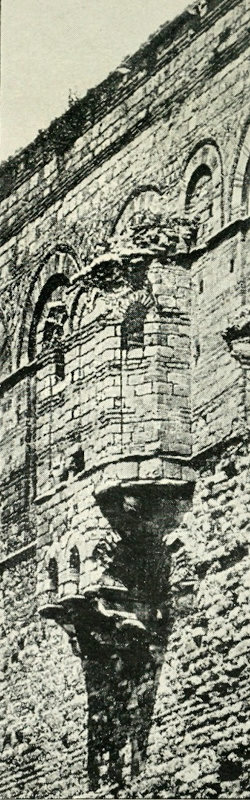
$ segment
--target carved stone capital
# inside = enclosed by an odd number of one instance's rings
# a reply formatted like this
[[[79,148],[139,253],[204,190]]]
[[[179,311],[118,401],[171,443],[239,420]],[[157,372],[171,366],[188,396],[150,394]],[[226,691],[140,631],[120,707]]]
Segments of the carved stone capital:
[[[191,219],[189,215],[175,216],[169,216],[163,205],[162,210],[156,211],[146,209],[135,213],[127,222],[126,226],[120,231],[116,232],[109,241],[110,248],[122,257],[127,254],[139,251],[146,255],[151,256],[156,254],[171,257],[175,257],[179,254],[187,254],[196,237],[197,219]]]

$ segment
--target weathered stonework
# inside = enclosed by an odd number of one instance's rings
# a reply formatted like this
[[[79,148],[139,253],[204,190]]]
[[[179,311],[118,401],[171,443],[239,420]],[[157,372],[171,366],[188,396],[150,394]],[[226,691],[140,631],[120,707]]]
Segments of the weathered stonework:
[[[248,0],[209,0],[191,5],[180,17],[165,26],[127,62],[125,71],[116,72],[41,133],[31,145],[1,166],[1,263],[0,360],[1,367],[0,618],[1,634],[0,705],[0,797],[20,800],[80,797],[167,798],[248,798],[250,789],[249,658],[250,528],[250,330],[249,187],[250,183],[249,48],[250,13]]]

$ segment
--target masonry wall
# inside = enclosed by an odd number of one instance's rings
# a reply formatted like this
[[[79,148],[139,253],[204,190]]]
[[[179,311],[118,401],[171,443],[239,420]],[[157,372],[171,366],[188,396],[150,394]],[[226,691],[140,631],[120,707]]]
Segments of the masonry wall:
[[[113,74],[1,169],[2,193],[0,353],[1,363],[1,634],[2,638],[0,795],[5,798],[98,796],[151,797],[249,797],[249,510],[249,386],[246,366],[249,329],[249,215],[244,178],[249,164],[249,10],[247,0],[208,1],[201,14],[188,12],[163,29],[129,61],[127,75]],[[189,214],[196,222],[196,240],[184,251],[179,231],[172,252],[165,226],[162,250],[151,240],[125,253],[134,219],[148,222],[151,213],[180,219]],[[123,592],[112,619],[127,612],[125,638],[108,622],[101,629],[93,587],[113,583]],[[124,321],[132,303],[143,310],[143,338],[129,347]],[[52,558],[58,564],[60,616],[49,618],[56,594],[48,567]],[[80,575],[70,567],[70,553],[75,546],[80,555]],[[231,353],[237,335],[243,350],[243,363]],[[136,615],[139,631],[129,634],[130,613]],[[49,339],[53,325],[63,338]],[[125,598],[124,587],[130,591],[130,606]]]

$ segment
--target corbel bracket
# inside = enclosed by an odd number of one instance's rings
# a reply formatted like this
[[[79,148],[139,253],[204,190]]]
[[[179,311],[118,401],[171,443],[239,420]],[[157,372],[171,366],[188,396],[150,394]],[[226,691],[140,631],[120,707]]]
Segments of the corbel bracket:
[[[242,307],[228,319],[226,327],[222,335],[227,344],[232,355],[241,365],[245,369],[250,369],[250,306],[246,305]]]

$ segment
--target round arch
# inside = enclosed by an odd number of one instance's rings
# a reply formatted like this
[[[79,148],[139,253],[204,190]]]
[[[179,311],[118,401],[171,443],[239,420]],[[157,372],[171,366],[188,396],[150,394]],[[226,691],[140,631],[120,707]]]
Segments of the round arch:
[[[42,262],[36,271],[31,281],[22,316],[16,335],[16,339],[14,343],[14,352],[15,356],[14,365],[14,369],[27,364],[28,360],[30,333],[35,312],[39,304],[39,298],[41,297],[45,287],[51,279],[56,280],[62,279],[69,283],[74,274],[79,271],[79,267],[75,253],[70,246],[58,244],[44,256]]]
[[[85,560],[86,556],[86,544],[84,541],[84,537],[79,532],[75,531],[68,531],[63,537],[61,541],[61,554],[63,569],[69,572],[70,566],[70,556],[72,549],[76,548],[79,554],[81,564],[83,564]]]
[[[50,297],[52,293],[61,288],[69,286],[69,279],[62,273],[53,273],[44,285],[34,309],[30,327],[28,345],[28,357],[30,362],[35,356],[36,331],[42,312],[47,301]]]
[[[132,192],[131,192],[122,205],[112,224],[110,235],[111,237],[116,233],[120,233],[127,225],[133,216],[144,211],[160,211],[161,209],[163,193],[157,186],[153,184],[138,187]]]
[[[183,175],[180,196],[180,208],[184,211],[186,207],[187,196],[188,188],[194,174],[198,174],[204,168],[210,171],[211,175],[213,194],[213,231],[214,233],[221,229],[225,222],[224,205],[224,172],[222,158],[218,145],[213,139],[205,139],[196,143],[192,151],[184,163],[183,170]]]

